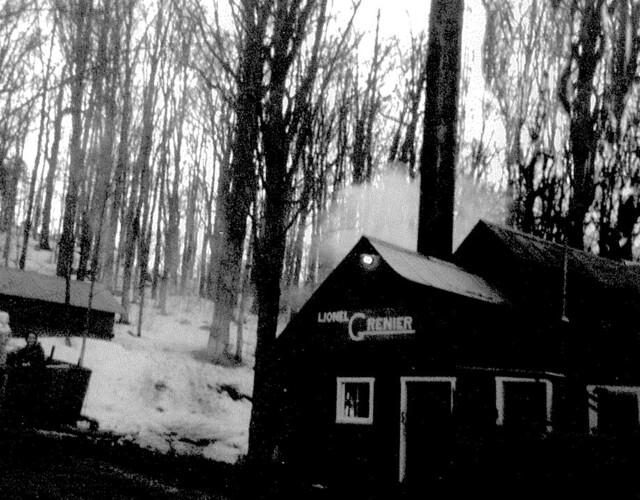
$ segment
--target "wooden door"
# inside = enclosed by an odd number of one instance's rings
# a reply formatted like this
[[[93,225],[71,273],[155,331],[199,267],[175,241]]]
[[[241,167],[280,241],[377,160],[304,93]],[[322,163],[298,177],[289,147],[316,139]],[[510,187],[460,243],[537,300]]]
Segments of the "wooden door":
[[[452,421],[452,408],[455,380],[451,378],[407,378],[403,380],[401,400],[401,424],[400,481],[413,485],[423,482],[438,480],[445,476],[450,464]]]

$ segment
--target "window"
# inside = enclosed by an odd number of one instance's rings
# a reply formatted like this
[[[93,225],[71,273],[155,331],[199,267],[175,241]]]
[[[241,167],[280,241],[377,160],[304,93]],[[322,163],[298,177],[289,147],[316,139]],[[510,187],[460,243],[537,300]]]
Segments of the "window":
[[[589,399],[589,423],[590,431],[608,434],[623,434],[637,431],[640,421],[640,387],[626,386],[612,386],[606,385],[602,386],[590,385],[587,388]]]
[[[496,377],[496,394],[497,424],[506,428],[528,432],[539,432],[550,431],[551,414],[553,393],[552,383],[545,379],[504,377]]]
[[[373,400],[374,378],[365,378],[339,377],[337,380],[337,392],[336,423],[343,423],[370,424],[373,422]]]

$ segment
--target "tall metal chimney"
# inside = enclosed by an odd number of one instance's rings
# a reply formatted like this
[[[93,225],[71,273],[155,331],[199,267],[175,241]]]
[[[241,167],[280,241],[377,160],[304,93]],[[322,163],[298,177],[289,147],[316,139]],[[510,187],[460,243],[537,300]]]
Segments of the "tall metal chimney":
[[[457,124],[462,30],[464,6],[464,0],[432,0],[429,25],[429,41],[426,70],[426,96],[423,143],[420,159],[421,177],[417,249],[419,253],[449,260],[453,250],[453,233],[457,143]]]

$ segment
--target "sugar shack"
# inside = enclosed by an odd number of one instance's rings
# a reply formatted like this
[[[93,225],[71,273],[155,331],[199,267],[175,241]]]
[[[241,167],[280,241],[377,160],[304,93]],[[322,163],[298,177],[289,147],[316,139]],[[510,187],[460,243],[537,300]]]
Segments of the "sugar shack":
[[[493,479],[521,474],[570,477],[601,472],[602,455],[629,464],[632,457],[614,446],[618,438],[632,443],[640,421],[640,325],[629,321],[640,313],[640,271],[631,263],[606,259],[481,221],[448,261],[425,256],[364,235],[300,310],[278,338],[273,380],[281,389],[277,431],[283,460],[313,485],[348,484],[400,485],[420,490],[421,486],[457,477]]]

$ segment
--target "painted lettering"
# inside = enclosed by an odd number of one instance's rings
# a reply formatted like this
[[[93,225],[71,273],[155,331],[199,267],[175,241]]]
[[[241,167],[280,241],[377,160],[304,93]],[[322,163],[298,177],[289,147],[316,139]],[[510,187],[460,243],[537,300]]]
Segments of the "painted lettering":
[[[342,323],[347,324],[349,337],[355,341],[360,341],[368,336],[372,336],[382,338],[386,336],[414,334],[413,319],[411,316],[369,316],[362,312],[357,312],[350,315],[345,309],[338,311],[332,311],[318,312],[317,319],[318,323]]]
[[[341,311],[318,312],[318,323],[348,323],[349,319],[347,311]]]
[[[411,334],[415,333],[413,326],[413,319],[409,316],[368,317],[363,313],[354,313],[349,320],[349,335],[352,340],[360,341],[367,336],[379,336],[392,335]],[[358,327],[364,327],[364,330],[358,330]]]
[[[348,332],[351,339],[355,341],[360,341],[364,339],[363,331],[356,331],[354,327],[355,321],[361,319],[366,319],[365,314],[361,313],[354,313],[351,317],[348,324]],[[367,327],[369,321],[367,319]]]
[[[407,316],[408,317],[404,317],[404,329],[407,330],[413,330],[412,323],[412,318]]]
[[[369,317],[366,321],[366,332],[404,332],[406,331],[413,332],[412,323],[412,318],[408,316],[401,316],[397,317]]]

